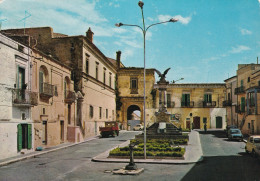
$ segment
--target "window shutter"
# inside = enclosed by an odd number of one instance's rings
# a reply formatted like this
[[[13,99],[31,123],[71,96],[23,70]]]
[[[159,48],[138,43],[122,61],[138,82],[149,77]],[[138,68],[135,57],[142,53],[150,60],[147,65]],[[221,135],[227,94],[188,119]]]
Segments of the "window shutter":
[[[32,125],[30,124],[26,125],[28,126],[28,143],[27,148],[30,149],[32,148]]]
[[[182,94],[182,102],[185,102],[185,94]]]
[[[241,97],[241,112],[245,112],[245,97]]]
[[[187,102],[191,103],[190,102],[190,94],[187,94]]]
[[[22,148],[22,128],[21,124],[18,124],[17,127],[17,148],[19,152]]]
[[[66,79],[64,82],[64,100],[66,97],[66,90],[67,92],[66,87],[67,89]]]
[[[204,94],[204,102],[207,102],[207,94]]]
[[[40,71],[39,74],[39,92],[42,93],[43,91],[43,75],[44,77],[43,72]]]
[[[212,96],[213,95],[209,94],[209,101],[211,104],[212,100]]]

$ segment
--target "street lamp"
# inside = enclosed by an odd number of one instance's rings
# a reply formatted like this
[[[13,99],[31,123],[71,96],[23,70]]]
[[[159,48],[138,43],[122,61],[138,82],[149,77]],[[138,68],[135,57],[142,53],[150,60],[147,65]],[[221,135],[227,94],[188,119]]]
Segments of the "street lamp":
[[[184,78],[181,78],[177,80],[173,80],[172,82],[173,84],[177,82],[177,81],[184,80]]]
[[[114,25],[118,27],[125,26],[132,26],[140,28],[143,34],[143,40],[144,50],[143,48],[144,54],[144,104],[143,118],[144,126],[144,159],[146,159],[146,124],[145,120],[146,118],[145,107],[146,109],[145,102],[146,97],[145,94],[145,83],[146,77],[145,60],[145,50],[146,34],[147,30],[151,27],[155,25],[171,22],[173,22],[173,23],[178,21],[178,19],[172,18],[170,20],[156,23],[149,25],[146,29],[145,24],[143,10],[144,3],[141,0],[140,2],[139,0],[138,5],[141,9],[143,23],[143,27],[142,27],[138,25],[128,24],[124,24],[120,22]]]

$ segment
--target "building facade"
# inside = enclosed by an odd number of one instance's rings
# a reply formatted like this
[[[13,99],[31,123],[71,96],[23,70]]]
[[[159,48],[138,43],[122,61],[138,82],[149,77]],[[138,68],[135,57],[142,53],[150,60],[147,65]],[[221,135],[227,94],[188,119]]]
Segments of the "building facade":
[[[31,107],[36,106],[38,103],[37,93],[31,91],[31,49],[7,37],[0,33],[0,52],[1,56],[0,65],[0,131],[0,143],[1,147],[0,151],[1,159],[2,159],[33,151],[34,139],[34,126],[31,115]]]

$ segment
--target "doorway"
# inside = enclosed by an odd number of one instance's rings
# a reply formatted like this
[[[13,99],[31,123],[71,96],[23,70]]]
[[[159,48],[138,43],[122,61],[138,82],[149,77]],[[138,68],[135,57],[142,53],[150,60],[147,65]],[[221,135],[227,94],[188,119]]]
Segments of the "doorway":
[[[63,142],[64,142],[64,121],[62,120],[60,120],[60,141]]]
[[[200,117],[194,117],[193,119],[194,129],[200,129]]]
[[[222,128],[222,117],[218,116],[216,118],[216,128]]]

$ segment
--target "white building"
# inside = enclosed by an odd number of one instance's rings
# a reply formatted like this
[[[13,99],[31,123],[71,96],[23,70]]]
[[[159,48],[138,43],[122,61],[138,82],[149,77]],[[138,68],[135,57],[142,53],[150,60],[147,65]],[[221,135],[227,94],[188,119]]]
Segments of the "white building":
[[[33,123],[31,119],[31,106],[36,105],[37,103],[37,94],[30,91],[31,85],[31,64],[30,57],[31,49],[1,34],[0,35],[0,102],[0,159],[3,159],[32,151],[33,149],[33,142],[34,128]]]

